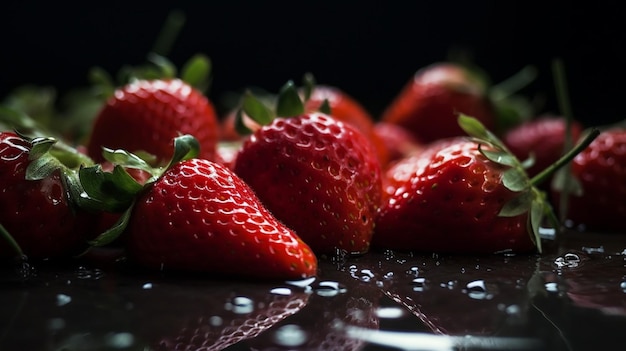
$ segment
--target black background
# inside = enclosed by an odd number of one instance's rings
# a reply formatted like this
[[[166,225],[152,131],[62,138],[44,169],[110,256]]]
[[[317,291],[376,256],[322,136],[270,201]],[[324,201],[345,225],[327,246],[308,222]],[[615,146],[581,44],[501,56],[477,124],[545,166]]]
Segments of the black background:
[[[574,117],[590,125],[622,120],[622,102],[625,95],[623,63],[626,59],[626,34],[623,29],[626,13],[615,6],[605,6],[600,3],[577,5],[568,2],[490,1],[344,1],[275,2],[233,1],[82,2],[62,6],[54,2],[24,1],[5,3],[0,27],[2,51],[0,55],[1,95],[24,83],[55,86],[62,91],[86,83],[89,67],[100,66],[113,74],[124,64],[143,63],[171,10],[182,10],[186,17],[186,22],[168,57],[179,66],[195,53],[205,53],[212,59],[214,79],[209,96],[218,105],[226,92],[238,91],[248,86],[258,86],[275,92],[289,79],[299,81],[305,72],[313,72],[318,82],[338,86],[361,101],[376,117],[414,72],[425,65],[446,59],[451,49],[462,49],[498,83],[527,65],[535,65],[539,70],[539,78],[523,93],[547,97],[546,111],[558,112],[552,79],[551,63],[554,58],[561,58],[565,64]]]

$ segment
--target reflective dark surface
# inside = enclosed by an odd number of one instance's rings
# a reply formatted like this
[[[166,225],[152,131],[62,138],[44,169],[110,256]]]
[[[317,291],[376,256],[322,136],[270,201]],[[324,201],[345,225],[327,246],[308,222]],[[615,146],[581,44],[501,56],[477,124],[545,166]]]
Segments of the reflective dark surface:
[[[626,342],[626,236],[569,232],[560,238],[560,244],[542,255],[513,255],[501,254],[485,257],[401,254],[389,252],[371,253],[360,258],[339,259],[321,258],[319,279],[298,282],[264,283],[139,271],[121,264],[102,265],[93,260],[64,265],[36,264],[27,272],[4,269],[0,281],[0,350],[394,350],[585,350],[618,349]]]

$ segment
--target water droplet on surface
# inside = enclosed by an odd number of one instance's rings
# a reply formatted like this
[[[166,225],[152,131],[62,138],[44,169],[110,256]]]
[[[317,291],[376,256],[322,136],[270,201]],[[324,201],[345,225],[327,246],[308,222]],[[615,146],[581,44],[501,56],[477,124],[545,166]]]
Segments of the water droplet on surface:
[[[562,256],[556,258],[554,262],[555,265],[559,268],[574,268],[578,267],[581,261],[580,257],[577,254],[573,253],[567,253]]]
[[[69,304],[72,300],[70,296],[63,294],[59,294],[55,297],[57,298],[56,300],[57,306],[63,306]]]
[[[236,314],[246,314],[251,313],[254,309],[254,305],[253,301],[249,298],[241,296],[233,298],[231,302],[226,303],[225,308],[227,310],[229,310]]]
[[[153,288],[153,284],[151,283],[146,283],[142,285],[142,289],[147,290],[151,289]]]
[[[558,284],[555,282],[548,282],[544,284],[545,289],[549,292],[558,292],[559,290]]]
[[[332,297],[347,292],[347,288],[338,282],[330,281],[322,281],[317,284],[313,289],[317,295],[325,297]]]
[[[290,285],[292,285],[303,288],[309,287],[316,279],[315,277],[311,277],[305,279],[293,281],[287,281],[286,283]]]
[[[382,308],[378,308],[375,312],[378,318],[387,319],[396,319],[400,318],[405,315],[405,310],[399,307],[380,307]]]
[[[118,349],[122,349],[130,347],[134,344],[135,339],[133,334],[125,332],[117,333],[110,334],[106,336],[105,343],[110,347]]]
[[[603,246],[595,247],[587,247],[583,246],[582,249],[585,253],[589,254],[593,254],[595,253],[600,254],[605,252],[604,248]]]
[[[426,278],[422,277],[418,277],[412,280],[413,290],[419,292],[424,291],[425,286],[426,282]]]
[[[221,317],[217,316],[211,316],[209,319],[209,324],[214,327],[218,327],[222,325],[223,324],[223,320]]]
[[[487,286],[484,280],[477,280],[469,282],[466,286],[466,291],[469,297],[473,299],[480,300],[488,300],[493,298],[493,294],[489,293]]]
[[[620,287],[625,294],[626,292],[626,281],[622,281],[620,284]]]
[[[76,273],[76,277],[79,279],[84,280],[90,279],[97,280],[103,277],[104,273],[99,269],[89,269],[85,267],[81,266],[82,267],[79,267]]]
[[[295,347],[303,345],[308,339],[308,333],[299,326],[293,324],[289,324],[280,327],[274,332],[273,337],[274,342],[281,346],[290,347]]]
[[[284,287],[278,287],[270,290],[270,293],[273,294],[278,295],[287,296],[291,295],[292,292],[291,289]]]

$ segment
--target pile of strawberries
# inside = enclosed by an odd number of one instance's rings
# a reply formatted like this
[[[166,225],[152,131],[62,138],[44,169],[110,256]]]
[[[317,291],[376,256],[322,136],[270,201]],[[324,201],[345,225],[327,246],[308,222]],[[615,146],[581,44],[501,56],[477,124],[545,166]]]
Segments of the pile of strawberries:
[[[83,139],[47,135],[21,111],[7,107],[2,110],[3,129],[0,135],[0,256],[7,259],[20,254],[33,260],[74,258],[100,247],[119,247],[129,261],[150,269],[199,272],[225,276],[285,280],[316,276],[318,259],[339,254],[362,255],[372,250],[481,254],[500,252],[532,253],[541,251],[540,226],[558,226],[553,206],[567,214],[567,220],[592,230],[623,231],[626,200],[626,131],[618,126],[597,130],[585,131],[582,125],[559,116],[524,119],[512,124],[503,124],[504,105],[494,99],[491,88],[464,67],[451,63],[439,63],[419,69],[379,118],[374,118],[360,103],[337,87],[317,85],[309,75],[301,87],[289,80],[278,93],[260,97],[246,90],[237,106],[227,115],[219,117],[212,102],[200,87],[205,81],[191,74],[204,65],[199,60],[179,76],[136,77],[110,89]],[[561,159],[566,150],[575,145],[579,146]]]

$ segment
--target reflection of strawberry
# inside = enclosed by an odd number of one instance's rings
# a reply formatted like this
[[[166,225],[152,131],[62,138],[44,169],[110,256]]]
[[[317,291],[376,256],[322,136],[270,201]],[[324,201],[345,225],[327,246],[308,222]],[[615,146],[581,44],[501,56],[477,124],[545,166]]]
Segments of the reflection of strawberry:
[[[76,187],[75,173],[49,152],[40,153],[50,139],[37,138],[32,141],[10,132],[1,132],[0,138],[0,223],[18,244],[23,254],[33,259],[56,258],[68,258],[86,245],[86,235],[95,216],[78,208],[71,197],[80,193],[80,189],[71,190]],[[0,234],[0,257],[9,257],[15,255]],[[78,153],[72,156],[81,157]]]
[[[489,129],[494,130],[496,122],[495,110],[485,90],[484,84],[463,67],[450,63],[438,63],[423,68],[416,73],[387,108],[381,117],[381,121],[400,125],[413,133],[418,140],[426,143],[442,138],[464,135],[463,130],[457,125],[457,118],[460,113],[474,117],[480,121]]]
[[[99,162],[104,160],[102,156],[102,147],[123,149],[133,152],[143,151],[154,155],[156,164],[161,164],[172,157],[173,139],[180,134],[191,134],[200,142],[200,157],[215,160],[216,145],[218,138],[218,129],[216,113],[212,103],[198,90],[180,79],[157,79],[155,80],[137,80],[118,89],[96,117],[88,144],[88,155]]]
[[[153,343],[154,349],[163,351],[190,350],[218,351],[245,340],[254,339],[274,325],[297,313],[306,305],[310,294],[288,287],[282,288],[286,293],[273,293],[268,290],[261,289],[257,286],[249,289],[216,289],[210,288],[206,296],[190,296],[194,299],[192,307],[190,301],[182,302],[173,298],[181,296],[171,296],[170,306],[175,306],[168,315],[161,312],[156,320],[160,320],[163,315],[175,319],[178,323],[166,322],[171,329],[166,331],[162,326],[155,327],[163,334],[150,337],[157,340]],[[147,330],[147,333],[153,334],[155,330]],[[156,304],[163,306],[162,300]],[[180,306],[189,307],[185,309]],[[162,308],[168,309],[166,305]]]

